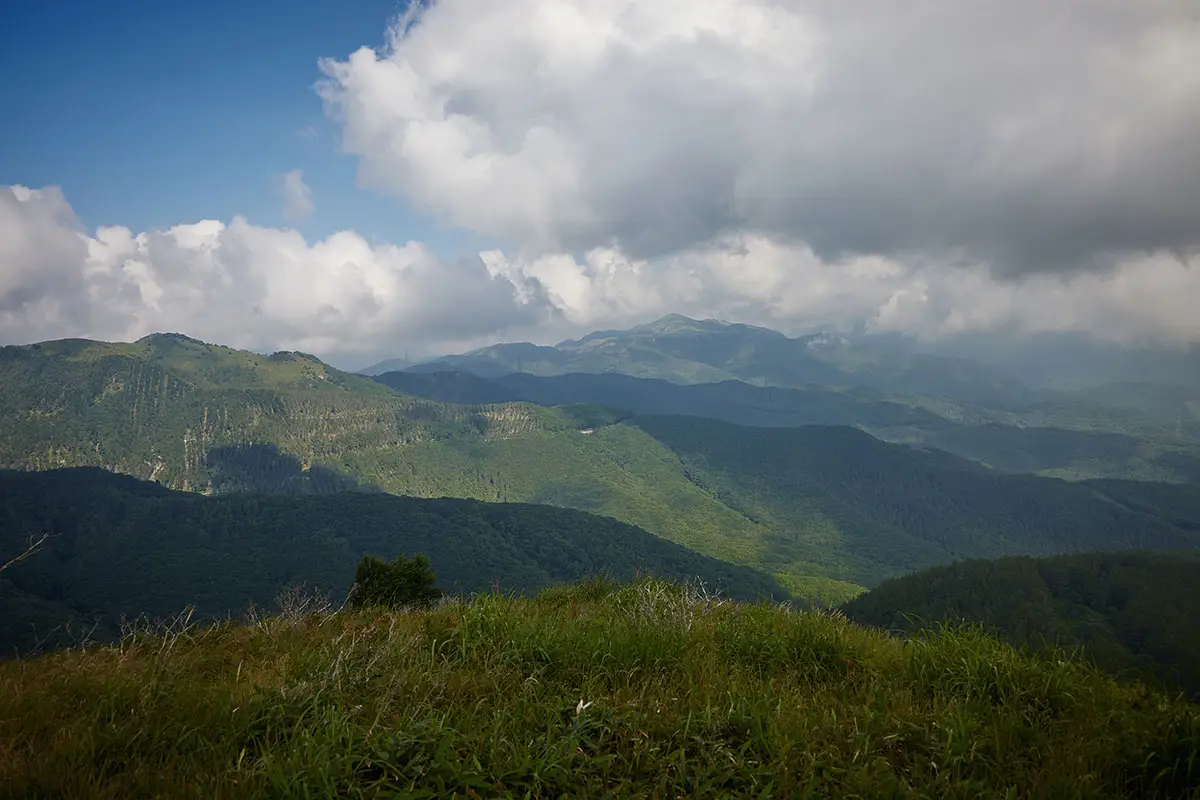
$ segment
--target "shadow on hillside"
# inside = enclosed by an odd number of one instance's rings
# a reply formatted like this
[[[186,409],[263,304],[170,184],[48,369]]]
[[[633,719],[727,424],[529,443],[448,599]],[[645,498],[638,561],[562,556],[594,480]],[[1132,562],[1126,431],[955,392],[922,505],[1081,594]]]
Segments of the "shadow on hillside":
[[[380,488],[356,477],[322,465],[314,464],[307,467],[295,456],[281,452],[276,446],[269,444],[237,444],[212,448],[207,455],[214,494],[245,493],[286,494],[325,494],[350,491],[379,492]]]
[[[1175,452],[1167,452],[1157,456],[1154,461],[1157,465],[1175,472],[1178,477],[1189,483],[1200,483],[1200,459],[1183,453]]]
[[[614,493],[605,487],[592,485],[580,485],[561,482],[544,487],[530,499],[531,503],[563,507],[594,513],[601,513],[605,505],[614,499]]]

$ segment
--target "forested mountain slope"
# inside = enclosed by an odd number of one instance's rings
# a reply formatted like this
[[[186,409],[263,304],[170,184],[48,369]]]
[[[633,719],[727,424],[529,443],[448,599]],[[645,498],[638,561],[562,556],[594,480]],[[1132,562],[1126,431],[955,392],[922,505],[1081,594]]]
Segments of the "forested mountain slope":
[[[542,375],[613,372],[690,383],[714,382],[736,379],[762,385],[795,386],[814,384],[843,387],[868,386],[884,391],[936,395],[967,403],[1005,406],[1033,401],[1038,394],[997,370],[966,359],[923,355],[857,345],[840,337],[821,334],[792,338],[771,329],[710,319],[696,320],[674,314],[627,330],[596,331],[580,339],[563,341],[552,347],[522,343],[498,344],[409,368],[421,372],[459,369],[490,378],[518,371]]]
[[[1149,510],[1132,510],[1105,497],[1103,483],[1082,485],[1032,476],[999,474],[953,456],[887,444],[856,430],[844,427],[748,428],[678,417],[638,417],[628,422],[674,450],[691,479],[752,520],[775,531],[805,530],[805,537],[769,536],[768,552],[781,563],[814,564],[868,585],[887,575],[970,556],[1037,555],[1085,550],[1185,546],[1200,542],[1200,532],[1186,512],[1168,518]],[[1116,481],[1114,485],[1136,498],[1158,486]],[[1200,495],[1197,487],[1176,487],[1179,498]]]
[[[600,331],[550,347],[523,343],[499,344],[405,368],[412,372],[464,371],[486,378],[500,378],[515,373],[546,377],[577,373],[616,374],[688,384],[718,383],[735,380],[758,386],[852,390],[871,393],[965,424],[998,424],[1115,433],[1196,444],[1200,439],[1200,400],[1168,418],[1143,403],[1110,403],[1096,393],[1035,390],[1013,379],[1005,370],[956,356],[923,354],[876,337],[845,338],[825,333],[790,338],[779,332],[756,326],[670,315],[627,330]],[[372,374],[385,372],[382,363]]]
[[[1200,695],[1200,550],[1163,553],[1137,552],[1079,554],[1042,559],[1010,558],[993,561],[972,560],[931,569],[886,582],[843,606],[853,620],[895,630],[910,631],[936,625],[944,620],[979,622],[1014,643],[1040,648],[1052,645],[1068,648],[1082,647],[1087,657],[1108,670],[1186,688],[1194,697]]]
[[[1024,425],[1016,414],[980,414],[972,418],[954,420],[873,390],[811,386],[802,388],[756,386],[739,381],[702,384],[681,384],[659,379],[637,378],[616,373],[545,376],[515,373],[488,379],[464,371],[448,372],[388,372],[374,379],[402,393],[438,401],[458,403],[489,403],[527,401],[549,406],[590,402],[639,414],[694,415],[751,426],[790,427],[811,424],[856,426],[884,440],[941,449],[1010,472],[1027,472],[1067,478],[1117,478],[1200,483],[1200,445],[1181,440],[1113,432]]]
[[[1193,486],[1114,480],[1098,480],[1085,483],[1109,499],[1134,512],[1163,518],[1181,529],[1200,532],[1200,492]]]
[[[754,570],[706,557],[621,522],[568,509],[522,504],[500,504],[454,499],[417,499],[380,494],[346,493],[293,497],[251,495],[200,496],[96,469],[82,468],[43,472],[0,472],[0,563],[21,551],[31,535],[50,534],[45,549],[0,574],[0,655],[31,647],[40,637],[53,636],[56,627],[73,620],[77,632],[98,618],[98,635],[113,635],[122,617],[173,615],[193,604],[201,617],[238,615],[252,605],[270,609],[282,588],[300,582],[340,600],[352,583],[355,564],[365,552],[386,558],[423,552],[431,558],[441,588],[460,594],[498,587],[504,591],[533,591],[552,584],[603,574],[628,580],[640,572],[681,580],[700,580],[715,590],[746,599],[786,597],[777,582]]]
[[[27,469],[96,465],[193,491],[312,493],[356,488],[427,497],[447,496],[563,506],[611,516],[704,554],[771,572],[803,598],[834,604],[887,577],[958,558],[1119,548],[1186,546],[1196,531],[1107,499],[1102,488],[1024,476],[1004,476],[953,456],[881,442],[857,430],[833,427],[747,428],[695,417],[642,418],[594,406],[539,407],[525,402],[462,407],[403,396],[372,380],[339,372],[304,354],[254,355],[175,336],[153,336],[129,346],[67,341],[0,351],[0,466]]]

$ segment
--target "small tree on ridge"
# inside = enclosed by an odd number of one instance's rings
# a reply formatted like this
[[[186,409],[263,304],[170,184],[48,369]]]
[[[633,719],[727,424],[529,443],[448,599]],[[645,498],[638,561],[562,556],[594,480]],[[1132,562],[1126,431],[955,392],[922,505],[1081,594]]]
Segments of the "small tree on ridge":
[[[389,563],[375,556],[364,555],[356,568],[355,579],[348,600],[349,605],[356,608],[371,607],[381,607],[394,608],[406,606],[428,606],[442,596],[442,591],[434,586],[436,575],[432,572],[429,559],[423,554],[418,554],[409,559],[402,555]]]

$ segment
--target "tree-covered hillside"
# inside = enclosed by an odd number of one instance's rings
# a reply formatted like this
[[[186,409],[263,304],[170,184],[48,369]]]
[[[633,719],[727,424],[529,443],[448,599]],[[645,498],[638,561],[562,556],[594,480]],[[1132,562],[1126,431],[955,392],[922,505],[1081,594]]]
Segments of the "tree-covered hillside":
[[[27,469],[93,465],[158,481],[172,488],[214,493],[245,492],[319,493],[354,488],[425,497],[445,496],[563,506],[611,516],[703,554],[773,573],[801,598],[835,604],[889,576],[963,557],[1050,553],[1105,548],[1184,546],[1192,542],[1196,531],[1105,499],[1103,489],[1026,476],[1001,476],[967,460],[886,443],[846,427],[748,428],[695,417],[642,418],[588,404],[548,408],[522,402],[464,407],[403,396],[372,380],[339,372],[300,354],[254,355],[171,336],[154,336],[131,345],[72,342],[0,350],[0,466]]]
[[[0,471],[0,564],[22,551],[30,535],[50,534],[43,550],[0,574],[0,654],[29,648],[45,636],[54,645],[70,635],[54,629],[71,621],[77,634],[99,619],[98,636],[113,636],[122,617],[173,615],[192,604],[202,618],[242,613],[252,604],[269,609],[280,591],[295,582],[342,599],[353,580],[355,564],[365,552],[387,558],[421,552],[431,557],[441,588],[458,594],[498,587],[505,591],[528,591],[597,574],[629,579],[639,572],[684,580],[698,579],[737,598],[784,597],[786,593],[768,576],[698,554],[624,523],[572,510],[525,504],[491,504],[468,500],[403,498],[384,494],[345,493],[299,497],[243,495],[204,497],[96,469],[83,468],[34,473]]]
[[[486,378],[502,378],[512,373],[546,377],[575,373],[616,374],[688,384],[718,383],[735,380],[759,386],[867,391],[959,423],[1048,427],[1122,434],[1196,444],[1200,439],[1200,405],[1194,402],[1167,417],[1142,403],[1107,403],[1096,393],[1037,390],[1025,386],[1000,369],[960,357],[923,354],[876,337],[845,338],[824,333],[790,338],[779,332],[756,326],[672,315],[626,330],[597,331],[577,340],[567,340],[552,347],[521,343],[499,344],[405,368],[412,372],[464,371]]]
[[[993,561],[973,560],[931,569],[886,582],[844,606],[845,612],[856,621],[907,632],[949,621],[979,622],[1014,643],[1038,648],[1053,646],[1082,649],[1090,660],[1110,671],[1181,687],[1200,698],[1200,550],[1161,553],[1137,552],[1079,554],[1042,559],[1010,558]]]
[[[698,320],[671,313],[661,319],[626,330],[597,331],[577,340],[567,340],[551,348],[524,343],[498,344],[410,368],[422,372],[459,369],[490,378],[517,371],[540,375],[617,372],[638,377],[660,378],[689,384],[737,379],[760,385],[799,386],[814,384],[843,387],[868,386],[884,391],[942,396],[961,402],[1002,407],[1034,401],[1038,394],[997,370],[966,359],[910,353],[898,350],[857,345],[839,337],[822,334],[793,338],[766,328],[711,319]]]
[[[176,334],[150,336],[129,345],[74,340],[0,349],[0,466],[34,469],[87,465],[104,467],[186,489],[211,490],[220,464],[213,461],[213,452],[249,444],[271,444],[298,458],[306,469],[315,464],[365,477],[363,460],[395,460],[407,445],[442,439],[496,439],[546,430],[577,429],[580,423],[569,413],[529,407],[471,408],[432,403],[400,395],[371,380],[332,369],[310,355],[282,352],[267,356],[206,344]]]
[[[373,376],[374,380],[402,394],[447,403],[479,405],[514,402],[526,400],[543,405],[563,405],[556,402],[543,402],[522,392],[511,389],[503,384],[512,376],[491,379],[462,371],[426,372],[390,371]],[[600,405],[607,404],[601,398],[590,402]],[[582,401],[571,400],[566,403],[577,403]],[[611,405],[629,407],[619,403]]]
[[[868,390],[809,386],[804,388],[757,386],[739,381],[685,385],[660,379],[640,378],[614,373],[577,373],[549,376],[515,373],[488,379],[464,371],[448,372],[388,372],[374,379],[404,394],[445,402],[474,404],[523,401],[549,406],[592,403],[642,414],[693,415],[750,426],[791,427],[811,424],[856,426],[884,440],[940,449],[1010,472],[1028,472],[1072,479],[1117,478],[1200,483],[1200,445],[1143,430],[1143,435],[1027,424],[1018,413],[982,411],[972,414],[960,407],[943,417],[913,399]]]
[[[1160,517],[1185,530],[1200,532],[1200,493],[1195,486],[1113,480],[1097,480],[1086,483],[1109,499],[1134,512],[1146,515]]]
[[[1083,485],[1026,475],[1003,475],[943,453],[921,451],[884,443],[862,432],[846,427],[748,428],[678,417],[638,417],[628,422],[675,451],[690,479],[749,519],[771,530],[763,546],[777,571],[795,571],[815,567],[869,586],[882,578],[961,558],[1018,554],[1037,555],[1103,549],[1179,547],[1200,543],[1200,531],[1190,527],[1185,515],[1172,518],[1130,509],[1104,497],[1102,485]],[[1153,491],[1157,485],[1115,482],[1120,489],[1137,497],[1142,489]],[[1180,496],[1200,495],[1198,487],[1176,487]],[[786,536],[787,531],[806,531],[804,536]]]

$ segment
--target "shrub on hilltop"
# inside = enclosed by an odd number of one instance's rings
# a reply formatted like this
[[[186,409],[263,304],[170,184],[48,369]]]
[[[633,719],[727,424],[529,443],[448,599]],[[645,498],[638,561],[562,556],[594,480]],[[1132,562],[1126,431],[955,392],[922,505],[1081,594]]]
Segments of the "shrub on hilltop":
[[[401,555],[389,563],[372,555],[365,555],[357,566],[354,583],[349,594],[348,603],[353,608],[379,607],[396,608],[411,606],[425,607],[430,605],[443,595],[442,591],[434,586],[436,579],[429,560],[424,554],[417,554],[410,559]]]

